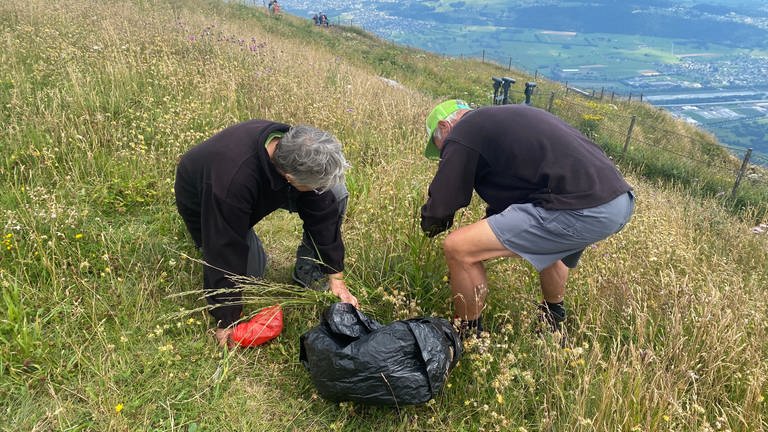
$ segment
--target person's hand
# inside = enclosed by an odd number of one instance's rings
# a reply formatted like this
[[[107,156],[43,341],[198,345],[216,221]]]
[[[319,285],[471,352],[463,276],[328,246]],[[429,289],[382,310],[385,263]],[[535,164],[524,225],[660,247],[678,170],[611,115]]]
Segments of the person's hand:
[[[445,218],[435,218],[422,216],[421,221],[421,227],[425,235],[430,238],[434,237],[439,234],[447,230],[452,226],[453,222],[453,216]]]
[[[214,332],[214,337],[219,347],[233,348],[235,345],[234,341],[232,341],[230,337],[232,332],[233,332],[233,328],[216,328]]]
[[[338,297],[342,302],[349,303],[358,308],[359,304],[357,298],[349,292],[347,287],[340,272],[336,274],[329,275],[329,287],[331,292]]]

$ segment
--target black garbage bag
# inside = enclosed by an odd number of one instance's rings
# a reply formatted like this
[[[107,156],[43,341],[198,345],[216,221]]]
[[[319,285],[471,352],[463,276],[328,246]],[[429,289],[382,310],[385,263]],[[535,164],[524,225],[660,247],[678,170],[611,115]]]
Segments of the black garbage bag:
[[[449,322],[442,318],[418,318],[396,321],[388,325],[382,325],[367,316],[348,303],[335,303],[324,311],[319,325],[303,334],[300,339],[300,361],[309,372],[312,380],[322,398],[334,401],[352,401],[376,405],[404,405],[425,403],[434,397],[442,388],[449,373],[459,360],[462,348],[459,336]]]

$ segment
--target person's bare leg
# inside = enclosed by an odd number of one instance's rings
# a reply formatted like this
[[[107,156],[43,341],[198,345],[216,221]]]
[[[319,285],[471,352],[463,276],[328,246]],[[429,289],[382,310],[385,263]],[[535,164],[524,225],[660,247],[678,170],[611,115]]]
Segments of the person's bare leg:
[[[561,347],[565,347],[566,339],[563,325],[566,315],[566,311],[563,304],[566,283],[568,276],[569,268],[559,260],[541,271],[540,276],[541,289],[544,302],[539,306],[541,322],[546,324],[550,332],[561,335],[559,342]]]
[[[470,320],[477,319],[483,310],[486,296],[488,292],[487,279],[483,261],[491,258],[516,255],[505,248],[497,239],[486,220],[482,220],[473,224],[458,229],[449,234],[444,241],[444,252],[449,271],[455,312],[459,319]]]
[[[559,303],[563,301],[565,292],[565,288],[569,271],[568,267],[559,260],[548,267],[542,270],[539,274],[542,294],[544,301],[551,303]]]

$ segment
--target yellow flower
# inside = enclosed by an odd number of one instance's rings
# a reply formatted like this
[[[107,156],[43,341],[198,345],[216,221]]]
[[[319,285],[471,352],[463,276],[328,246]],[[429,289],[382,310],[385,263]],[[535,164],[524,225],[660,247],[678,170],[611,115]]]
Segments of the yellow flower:
[[[115,412],[118,414],[123,410],[124,406],[122,403],[118,403],[115,407]]]
[[[81,239],[83,236],[83,234],[82,233],[78,233],[74,236],[76,240],[77,239]]]

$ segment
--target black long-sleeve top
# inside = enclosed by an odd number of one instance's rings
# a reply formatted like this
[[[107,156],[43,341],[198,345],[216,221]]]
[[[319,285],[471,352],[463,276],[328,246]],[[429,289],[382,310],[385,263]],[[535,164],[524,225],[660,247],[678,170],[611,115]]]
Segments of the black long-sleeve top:
[[[289,130],[289,125],[262,120],[250,120],[227,128],[186,152],[178,163],[175,187],[177,208],[197,246],[202,249],[204,261],[208,264],[204,268],[204,289],[216,290],[235,286],[226,274],[245,275],[248,253],[247,234],[256,223],[275,210],[288,207],[290,201],[302,220],[304,229],[312,238],[323,262],[324,273],[343,272],[345,251],[340,230],[339,204],[331,190],[320,194],[313,192],[299,192],[292,188],[271,162],[265,146],[267,139],[274,133],[283,133]],[[242,309],[239,304],[212,308],[211,313],[219,322],[219,327],[226,327],[237,320]],[[240,300],[240,293],[232,293],[208,296],[208,302],[216,306]]]
[[[429,188],[429,197],[422,209],[422,228],[433,235],[450,227],[455,211],[470,204],[473,188],[488,205],[486,217],[501,212],[511,204],[530,203],[543,208],[564,210],[590,208],[607,202],[632,189],[599,146],[564,121],[542,109],[516,104],[480,108],[466,113],[454,126],[445,139],[437,172]]]

